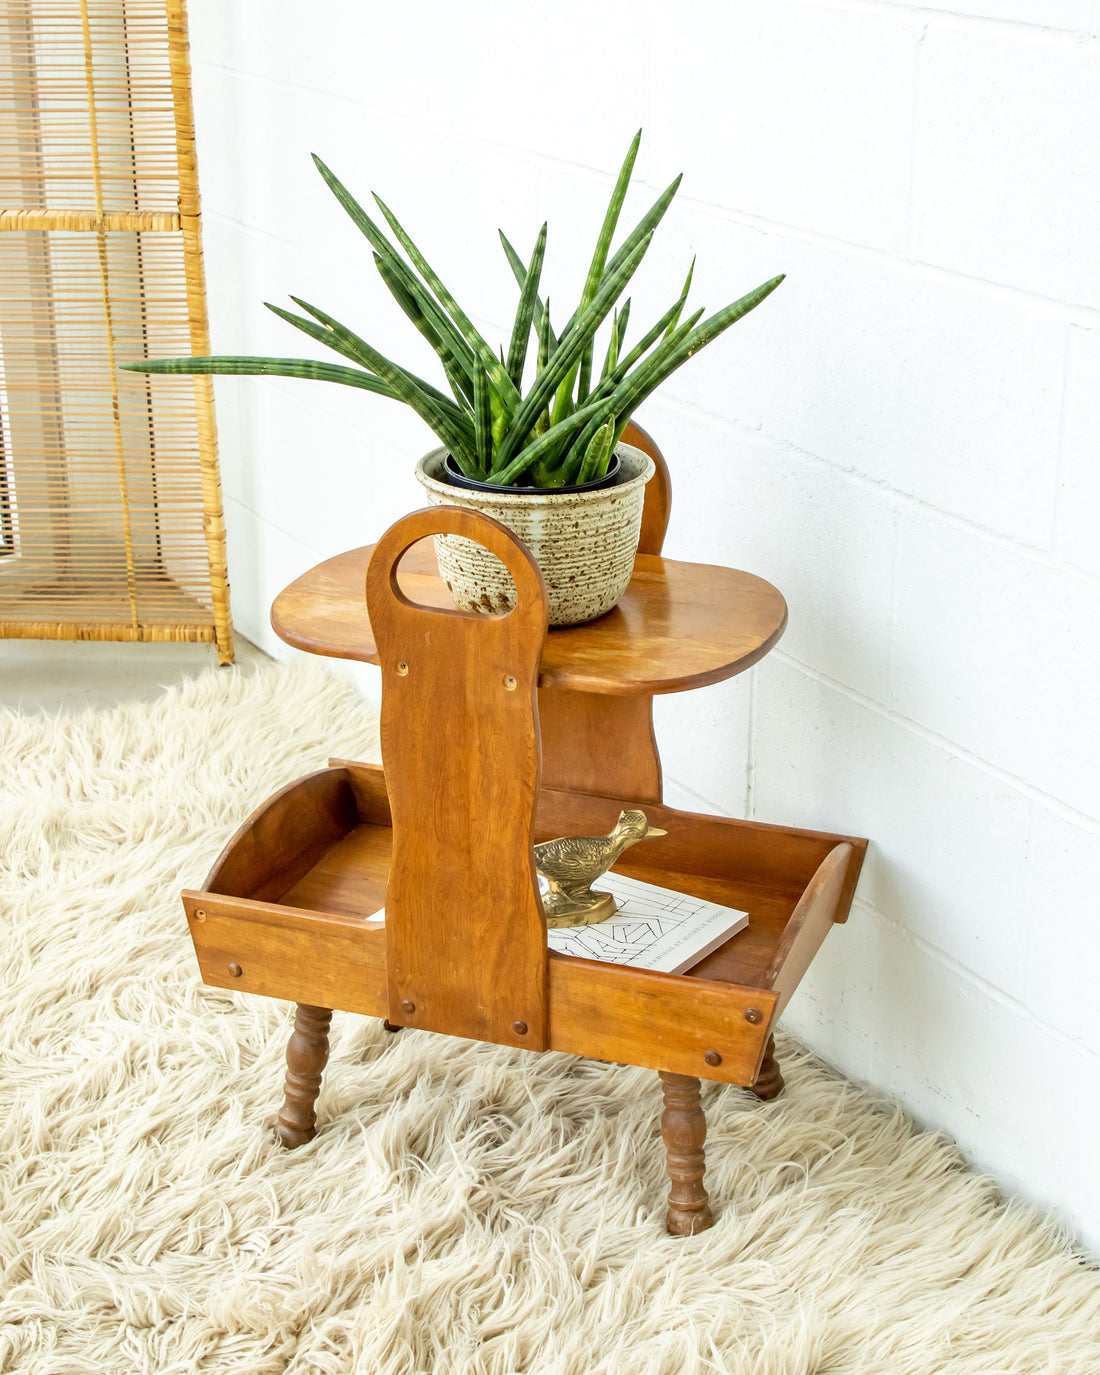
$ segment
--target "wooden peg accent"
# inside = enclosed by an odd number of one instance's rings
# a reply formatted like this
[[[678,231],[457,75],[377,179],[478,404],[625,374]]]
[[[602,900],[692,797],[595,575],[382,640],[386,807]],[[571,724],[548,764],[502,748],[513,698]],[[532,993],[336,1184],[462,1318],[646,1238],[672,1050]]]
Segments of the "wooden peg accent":
[[[659,1070],[663,1088],[664,1109],[661,1120],[662,1134],[665,1145],[670,1188],[666,1226],[671,1234],[688,1236],[714,1225],[707,1194],[702,1182],[705,1168],[704,1146],[706,1133],[705,1115],[700,1103],[700,1082],[698,1078]]]
[[[760,1070],[750,1089],[762,1102],[776,1098],[783,1089],[785,1082],[774,1054],[775,1050],[774,1036],[769,1036]]]
[[[320,1090],[323,1071],[327,1062],[329,1045],[328,1034],[333,1010],[305,1004],[297,1004],[294,1029],[288,1043],[286,1054],[287,1070],[284,1089],[284,1103],[275,1122],[275,1134],[278,1142],[289,1149],[305,1144],[316,1135],[315,1103]]]

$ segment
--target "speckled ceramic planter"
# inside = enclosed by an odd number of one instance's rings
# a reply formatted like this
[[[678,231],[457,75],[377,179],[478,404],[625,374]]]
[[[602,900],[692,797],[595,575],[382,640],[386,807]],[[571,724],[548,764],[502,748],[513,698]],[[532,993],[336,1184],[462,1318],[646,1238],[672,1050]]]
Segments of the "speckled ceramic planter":
[[[416,473],[432,505],[454,505],[479,510],[499,520],[522,539],[539,565],[547,586],[550,625],[570,625],[591,620],[611,610],[628,585],[639,539],[645,484],[654,473],[654,462],[637,448],[619,444],[620,481],[609,489],[565,494],[541,490],[469,491],[443,481],[445,449],[434,450],[419,462]],[[514,605],[514,588],[510,577],[496,556],[471,541],[453,536],[436,536],[435,545],[440,572],[459,608],[502,614]]]

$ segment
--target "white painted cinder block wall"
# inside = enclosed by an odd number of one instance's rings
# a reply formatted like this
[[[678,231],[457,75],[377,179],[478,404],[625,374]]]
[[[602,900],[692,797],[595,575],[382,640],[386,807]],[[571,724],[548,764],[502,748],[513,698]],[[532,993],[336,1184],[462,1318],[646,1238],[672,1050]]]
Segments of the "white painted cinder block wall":
[[[259,306],[293,291],[330,309],[410,366],[431,362],[376,280],[367,248],[322,187],[308,156],[316,149],[356,191],[380,190],[492,337],[506,338],[515,294],[495,238],[499,224],[527,251],[540,220],[550,218],[548,286],[561,311],[576,293],[611,180],[634,129],[646,129],[630,213],[682,169],[685,183],[646,263],[634,319],[673,298],[692,253],[699,252],[695,297],[714,308],[781,270],[789,279],[763,307],[676,375],[640,415],[670,456],[676,491],[667,554],[754,569],[788,596],[791,626],[778,651],[742,679],[660,703],[659,730],[672,799],[754,818],[866,834],[875,842],[850,925],[832,935],[786,1023],[839,1069],[897,1097],[920,1121],[942,1128],[1010,1190],[1051,1209],[1100,1252],[1100,767],[1100,122],[1100,5],[1088,0],[989,0],[950,4],[709,0],[475,0],[404,7],[351,0],[191,0],[195,90],[213,337],[219,351],[295,353],[294,334]],[[217,384],[235,621],[242,633],[279,654],[266,614],[279,587],[323,556],[362,543],[421,500],[410,466],[433,442],[420,422],[393,403],[338,387],[250,380]]]

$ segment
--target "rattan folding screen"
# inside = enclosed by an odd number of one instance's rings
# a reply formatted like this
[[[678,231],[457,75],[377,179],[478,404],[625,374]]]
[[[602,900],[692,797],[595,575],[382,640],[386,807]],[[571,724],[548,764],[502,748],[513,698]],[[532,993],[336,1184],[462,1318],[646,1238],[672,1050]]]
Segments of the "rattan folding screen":
[[[214,641],[221,663],[233,655],[211,384],[208,378],[152,378],[117,370],[129,358],[209,352],[184,0],[0,0],[0,580],[0,637]]]

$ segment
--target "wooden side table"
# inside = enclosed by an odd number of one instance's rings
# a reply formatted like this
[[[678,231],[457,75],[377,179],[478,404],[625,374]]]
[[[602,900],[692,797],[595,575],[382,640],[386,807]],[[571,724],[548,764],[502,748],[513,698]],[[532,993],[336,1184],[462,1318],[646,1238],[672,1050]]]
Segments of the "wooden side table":
[[[787,607],[779,591],[755,575],[725,568],[679,562],[643,554],[638,556],[632,581],[617,607],[596,621],[581,626],[549,628],[540,662],[538,679],[544,786],[650,802],[662,800],[661,769],[652,726],[652,696],[706,686],[736,675],[758,661],[778,642],[786,625]],[[278,636],[294,647],[314,654],[379,664],[379,654],[364,597],[367,567],[375,546],[371,545],[332,558],[305,573],[277,596],[270,618]],[[411,600],[441,608],[454,607],[436,569],[430,542],[412,548],[403,563],[398,582]]]
[[[775,587],[750,574],[640,553],[629,589],[617,608],[594,623],[548,631],[542,581],[523,545],[503,527],[471,512],[441,506],[400,520],[378,544],[327,560],[292,583],[273,604],[272,623],[284,641],[311,652],[380,664],[383,677],[382,736],[386,768],[341,761],[284,789],[250,817],[226,847],[202,889],[182,895],[204,981],[298,1003],[278,1135],[290,1147],[311,1138],[332,1008],[382,1017],[392,1030],[410,1026],[536,1050],[553,1049],[654,1068],[664,1086],[663,1128],[671,1183],[667,1227],[685,1235],[712,1223],[703,1178],[702,1078],[748,1086],[765,1099],[782,1089],[771,1030],[832,924],[846,919],[866,846],[863,839],[676,811],[662,805],[660,765],[652,727],[652,696],[721,681],[758,661],[783,634],[787,608]],[[609,832],[625,802],[639,804],[667,836],[625,852],[616,871],[749,912],[749,927],[682,975],[660,974],[548,952],[531,845],[552,836]],[[520,592],[517,610],[503,619],[456,612],[437,574],[427,535],[442,531],[478,539],[506,562]]]

